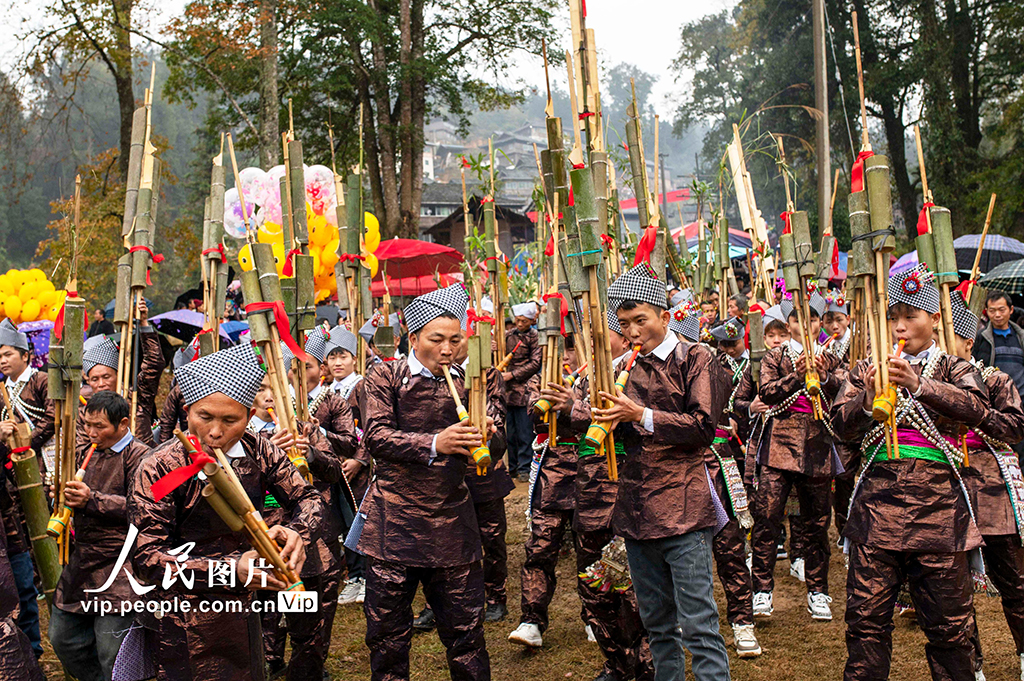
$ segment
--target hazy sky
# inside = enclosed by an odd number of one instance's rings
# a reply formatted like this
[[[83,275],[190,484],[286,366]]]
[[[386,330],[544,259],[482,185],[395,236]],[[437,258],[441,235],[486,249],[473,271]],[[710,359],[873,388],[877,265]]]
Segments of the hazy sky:
[[[713,12],[718,12],[735,5],[736,0],[633,0],[625,3],[620,0],[587,0],[587,26],[595,31],[601,65],[607,67],[620,62],[631,63],[659,77],[654,89],[654,104],[658,113],[669,115],[673,108],[669,100],[673,91],[679,89],[682,84],[673,82],[669,67],[677,52],[679,30],[682,25]],[[15,30],[0,33],[0,68],[6,69],[27,48],[16,40],[15,34],[25,27],[43,19],[32,7],[36,2],[12,3],[0,10],[0,20]],[[158,30],[172,16],[180,12],[187,0],[164,0],[155,4],[149,28]],[[538,86],[543,85],[543,69],[539,59],[524,58],[512,76]],[[567,7],[556,19],[556,25],[565,37],[561,49],[569,43],[569,23]],[[552,73],[552,78],[565,87],[566,73]]]

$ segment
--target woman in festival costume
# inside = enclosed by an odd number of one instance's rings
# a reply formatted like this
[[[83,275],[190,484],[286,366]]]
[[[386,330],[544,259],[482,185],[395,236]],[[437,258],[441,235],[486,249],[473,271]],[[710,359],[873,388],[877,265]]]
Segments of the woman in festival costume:
[[[821,386],[820,398],[826,415],[820,419],[814,418],[812,402],[805,388],[806,354],[800,342],[791,337],[787,343],[767,353],[762,361],[759,397],[770,408],[764,415],[765,425],[757,451],[758,475],[752,537],[752,578],[755,591],[753,606],[755,617],[771,617],[773,610],[774,569],[778,553],[777,549],[790,491],[795,488],[799,500],[801,521],[798,528],[791,527],[794,541],[800,532],[805,532],[799,557],[804,559],[807,591],[807,609],[814,620],[832,620],[828,590],[828,566],[830,554],[827,535],[831,509],[831,479],[840,469],[827,419],[828,405],[842,383],[835,373],[840,361],[815,342],[812,351]],[[826,301],[815,293],[810,300],[810,338],[817,338]],[[797,313],[795,309],[790,312],[791,336],[800,331],[796,326]]]
[[[137,579],[161,589],[150,591],[150,597],[161,600],[173,597],[190,605],[189,611],[171,611],[158,618],[146,616],[147,648],[154,653],[158,677],[178,681],[204,681],[208,679],[262,680],[266,676],[258,613],[250,608],[252,592],[259,589],[284,590],[290,586],[259,568],[261,560],[242,532],[232,532],[207,501],[201,498],[202,485],[197,476],[189,476],[173,488],[180,471],[153,490],[153,484],[179,469],[192,472],[190,458],[177,438],[156,449],[140,466],[128,504],[128,520],[140,530],[132,559]],[[304,480],[285,454],[268,440],[246,430],[265,373],[249,344],[231,347],[193,361],[174,372],[188,406],[189,433],[197,438],[205,453],[212,457],[216,448],[223,453],[257,511],[263,511],[265,493],[269,492],[288,514],[288,524],[271,526],[268,534],[282,547],[281,555],[291,569],[301,573],[306,554],[305,549],[318,539],[325,510],[322,496]],[[234,561],[237,571],[226,581],[209,579],[212,566]],[[216,602],[200,611],[199,601]]]
[[[569,411],[560,408],[566,404],[563,390],[550,385],[533,392],[528,406],[533,415],[538,444],[544,448],[529,499],[530,535],[525,544],[525,559],[521,574],[521,613],[519,626],[509,634],[508,641],[536,649],[542,646],[542,635],[548,625],[548,609],[556,589],[556,569],[560,551],[573,521],[578,438],[574,437]],[[537,415],[534,405],[542,398],[555,399],[549,412],[552,418],[557,418],[556,432],[557,442],[550,442],[550,429]],[[578,368],[572,335],[565,337],[565,354],[560,363],[569,367],[570,373]]]
[[[625,273],[608,288],[609,309],[614,310],[625,336],[641,349],[623,394],[599,393],[612,406],[592,409],[595,420],[617,423],[614,439],[623,443],[625,454],[619,468],[619,489],[613,514],[613,528],[624,538],[641,617],[648,632],[656,680],[681,678],[685,672],[684,646],[693,654],[693,674],[698,681],[729,679],[728,657],[718,626],[718,612],[713,596],[711,565],[711,537],[728,519],[716,494],[705,455],[728,397],[715,374],[720,370],[712,354],[703,346],[681,343],[670,331],[665,287],[645,261]]]
[[[490,679],[490,664],[482,632],[485,604],[480,533],[465,478],[472,451],[485,435],[471,425],[461,422],[442,370],[447,367],[465,405],[467,392],[460,366],[453,362],[462,342],[468,297],[461,283],[417,297],[405,310],[411,345],[409,357],[377,365],[365,380],[365,445],[374,460],[375,475],[345,544],[368,556],[365,608],[367,623],[366,643],[370,651],[371,679],[408,679],[413,616],[411,607],[418,585],[422,582],[427,601],[436,614],[437,632],[446,648],[449,670],[454,681]],[[488,416],[497,413],[498,405],[490,402]]]
[[[979,529],[984,540],[982,549],[987,575],[998,592],[1024,676],[1024,550],[1021,545],[1024,532],[1024,488],[1018,459],[1012,447],[1024,438],[1024,413],[1020,396],[1011,377],[996,367],[987,367],[971,357],[978,328],[978,317],[967,308],[959,291],[951,291],[951,306],[957,345],[957,356],[973,362],[981,373],[989,393],[990,407],[984,421],[952,444],[959,448],[967,447],[968,455],[960,472],[968,491]],[[972,621],[972,641],[975,652],[975,671],[982,669],[982,650],[976,621]]]
[[[139,306],[140,318],[136,332],[140,334],[141,364],[133,369],[137,372],[136,382],[137,392],[134,436],[145,444],[154,446],[153,426],[157,421],[155,401],[162,373],[166,365],[156,330],[148,321],[148,309],[144,300],[140,300]],[[96,336],[83,346],[83,374],[86,382],[93,392],[105,390],[116,391],[118,378],[119,345],[111,336]],[[82,428],[83,419],[78,419],[76,438],[76,448],[83,449],[90,446]]]
[[[980,373],[970,362],[941,352],[933,340],[933,331],[940,321],[940,295],[927,268],[921,265],[888,280],[889,320],[895,338],[906,342],[901,352],[888,355],[890,381],[900,395],[894,411],[898,429],[888,448],[883,425],[872,419],[875,366],[863,359],[848,375],[830,412],[836,433],[843,440],[861,440],[865,468],[856,485],[844,534],[849,560],[846,613],[848,658],[844,677],[846,681],[888,679],[891,660],[894,607],[901,584],[907,581],[920,625],[927,638],[926,651],[933,679],[974,680],[973,651],[969,637],[973,588],[968,553],[982,544],[958,470],[964,457],[946,438],[959,439],[961,423],[975,429],[989,415],[988,392]]]
[[[539,372],[541,367],[541,350],[538,340],[538,331],[532,327],[536,320],[540,310],[535,302],[529,301],[512,307],[514,325],[506,333],[506,348],[513,349],[513,355],[507,369],[501,374],[506,386],[506,399],[507,409],[506,424],[509,472],[523,482],[528,482],[532,458],[533,427],[528,384],[531,378]]]
[[[131,610],[124,612],[124,605],[139,600],[128,581],[129,566],[125,566],[125,574],[116,573],[117,560],[128,535],[127,500],[138,466],[151,451],[150,447],[135,439],[129,430],[130,405],[124,398],[110,391],[100,391],[92,396],[79,415],[85,422],[85,430],[94,449],[82,480],[69,480],[64,493],[65,504],[73,510],[73,543],[56,589],[49,622],[49,636],[55,652],[68,673],[80,681],[98,681],[111,678],[116,657],[124,636],[135,618]],[[78,453],[76,467],[81,468],[88,453]],[[101,613],[99,603],[112,605],[111,613]],[[87,594],[86,589],[100,592]]]
[[[603,549],[613,540],[612,518],[619,482],[609,480],[607,458],[599,455],[582,437],[593,419],[589,399],[589,379],[584,375],[579,377],[573,386],[547,386],[553,410],[570,412],[575,436],[581,440],[575,478],[575,510],[573,521],[576,543],[577,589],[582,605],[581,616],[605,657],[605,664],[595,681],[650,680],[654,673],[652,656],[632,586],[618,585],[611,586],[589,574],[589,570],[602,558]],[[618,319],[609,309],[608,318],[614,367],[627,357],[631,346],[622,333]],[[616,441],[615,451],[620,460],[626,454],[622,444]]]
[[[345,478],[350,488],[357,508],[369,485],[372,462],[362,441],[363,425],[361,405],[364,392],[363,376],[356,372],[357,356],[359,337],[341,325],[331,328],[325,350],[326,358],[324,365],[326,372],[325,385],[348,405],[353,419],[355,435],[359,441],[354,453],[345,457],[342,465]],[[365,561],[364,556],[343,546],[346,571],[346,578],[338,600],[339,605],[362,604],[365,598]],[[348,533],[355,518],[355,510],[342,506],[343,535]]]

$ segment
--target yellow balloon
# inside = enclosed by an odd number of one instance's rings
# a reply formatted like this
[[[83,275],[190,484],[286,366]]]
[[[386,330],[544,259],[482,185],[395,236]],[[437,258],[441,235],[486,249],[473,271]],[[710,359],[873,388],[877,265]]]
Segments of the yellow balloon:
[[[283,275],[283,270],[285,262],[285,252],[283,243],[272,244],[272,250],[275,260],[276,269],[279,276]]]
[[[19,292],[19,297],[22,301],[23,304],[35,298],[39,290],[39,282],[33,281],[29,281],[22,286]]]
[[[59,312],[59,308],[51,308],[46,311],[45,317],[48,321],[55,322]]]
[[[48,308],[53,306],[58,297],[57,291],[51,290],[43,290],[38,293],[36,297],[40,304],[41,308]]]
[[[375,252],[379,245],[381,240],[378,220],[370,213],[366,212],[364,215],[365,224],[366,228],[364,240],[364,247],[367,253],[371,253]]]
[[[251,246],[247,244],[241,248],[238,255],[238,259],[240,266],[243,271],[251,271],[254,267],[254,263]]]
[[[321,247],[327,243],[330,239],[330,235],[328,229],[329,226],[323,216],[314,216],[308,223],[309,236],[310,244]]]
[[[36,299],[31,299],[24,303],[21,312],[21,314],[23,321],[36,321],[39,317],[41,307]]]
[[[329,289],[332,295],[337,293],[338,286],[336,277],[332,277],[329,281]]]
[[[10,295],[5,301],[3,306],[5,315],[13,319],[11,320],[19,319],[22,307],[22,302],[17,295]]]
[[[313,268],[314,275],[319,275],[321,268],[321,260],[320,253],[315,251],[311,249],[310,253],[313,259]]]
[[[11,284],[11,293],[18,294],[25,281],[24,273],[18,270],[16,270],[10,278]]]
[[[45,274],[41,269],[35,268],[28,271],[31,277],[30,281],[43,281],[47,278]]]
[[[257,235],[257,239],[259,243],[283,243],[283,227],[279,224],[269,222],[265,222],[258,230]]]
[[[338,240],[340,233],[338,227],[329,223],[327,224],[328,230],[329,242]]]
[[[325,248],[324,252],[321,256],[321,262],[325,269],[333,272],[333,269],[340,259],[336,251]]]
[[[370,270],[371,278],[376,276],[378,270],[379,264],[378,260],[372,252],[365,253],[365,258],[363,261],[363,266]]]

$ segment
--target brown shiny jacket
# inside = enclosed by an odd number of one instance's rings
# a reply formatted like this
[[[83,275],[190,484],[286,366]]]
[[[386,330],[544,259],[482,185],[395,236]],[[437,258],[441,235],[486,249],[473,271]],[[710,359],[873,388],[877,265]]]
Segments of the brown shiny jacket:
[[[512,379],[506,382],[507,396],[507,406],[512,407],[529,407],[529,392],[528,383],[530,379],[540,371],[542,354],[538,339],[538,331],[532,328],[523,334],[514,328],[506,333],[506,350],[511,353],[518,343],[522,340],[522,345],[514,353],[508,367],[507,371],[512,374]]]
[[[364,380],[365,392],[363,413],[366,420],[364,443],[374,462],[374,475],[367,494],[360,507],[365,523],[358,545],[359,551],[374,558],[416,567],[451,567],[479,561],[482,556],[480,535],[473,505],[466,482],[467,466],[473,464],[466,456],[431,453],[435,435],[459,421],[454,402],[444,379],[411,374],[407,358],[379,364]],[[467,393],[461,371],[454,370],[453,380],[465,405]],[[489,399],[488,414],[495,418],[500,407],[492,394]]]
[[[186,407],[180,386],[176,382],[169,390],[159,418],[159,445],[174,437],[173,433],[176,428],[183,431],[187,431],[187,416]]]
[[[923,459],[903,458],[899,460],[874,462],[863,474],[852,502],[844,536],[852,541],[885,550],[935,553],[958,552],[973,549],[981,544],[981,536],[975,523],[971,521],[967,503],[952,469],[948,464]],[[946,354],[938,363],[932,378],[922,378],[918,400],[941,434],[958,437],[961,423],[976,428],[988,414],[988,391],[979,372],[970,362]],[[831,415],[837,436],[844,441],[861,440],[876,423],[865,409],[865,373],[870,365],[870,360],[862,360],[849,372],[832,407]],[[916,362],[912,367],[920,374],[924,365]]]
[[[138,467],[152,449],[134,438],[120,453],[109,449],[94,452],[83,481],[92,491],[84,509],[75,509],[73,519],[74,538],[67,565],[62,572],[54,597],[54,605],[67,612],[82,613],[81,601],[89,601],[117,603],[138,599],[122,571],[105,592],[87,595],[83,589],[96,589],[102,586],[110,576],[126,540],[128,529],[127,502]],[[86,455],[78,453],[76,465],[81,466]],[[125,564],[123,568],[131,572],[131,564]]]
[[[532,509],[547,510],[572,510],[575,506],[577,464],[579,459],[578,452],[579,435],[573,431],[571,413],[558,412],[556,430],[557,442],[553,443],[548,438],[548,447],[540,467],[534,489]],[[531,385],[528,404],[536,433],[548,436],[549,428],[533,408],[539,398],[539,385]]]
[[[35,371],[20,391],[20,399],[29,406],[42,410],[42,415],[37,417],[35,413],[30,413],[28,422],[23,414],[15,405],[15,413],[14,420],[19,423],[31,422],[32,426],[31,435],[31,446],[37,453],[41,452],[43,447],[53,438],[55,430],[54,419],[54,402],[48,398],[48,374],[43,371]],[[4,418],[9,418],[5,407],[3,411]],[[4,450],[6,454],[6,445],[0,445]]]

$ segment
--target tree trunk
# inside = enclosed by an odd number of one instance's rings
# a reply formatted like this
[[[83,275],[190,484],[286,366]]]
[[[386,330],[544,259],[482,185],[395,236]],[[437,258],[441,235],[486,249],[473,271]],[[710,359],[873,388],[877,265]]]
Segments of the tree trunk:
[[[412,199],[413,179],[419,169],[412,163],[413,141],[414,135],[412,117],[412,109],[414,105],[413,90],[413,81],[414,67],[412,61],[412,0],[400,0],[399,21],[399,77],[401,85],[398,102],[399,140],[402,160],[400,170],[399,219],[397,227],[397,235],[404,238],[415,238],[416,234],[410,234],[410,215]]]
[[[132,122],[136,105],[133,87],[133,69],[130,39],[131,15],[134,0],[112,0],[112,7],[114,15],[115,31],[114,45],[110,53],[110,62],[117,68],[113,74],[118,100],[120,121],[119,140],[119,157],[118,162],[119,174],[124,184],[127,180],[131,143]]]
[[[425,80],[419,68],[416,68],[413,75],[412,101],[411,105],[412,113],[411,138],[412,152],[409,166],[413,169],[411,197],[407,227],[412,238],[418,238],[419,216],[423,190],[423,158],[424,146],[423,133],[426,104],[426,93]],[[422,59],[424,52],[424,17],[423,0],[413,0],[413,59],[415,63]]]
[[[370,39],[372,66],[370,73],[369,83],[375,106],[377,154],[380,167],[380,175],[383,198],[383,214],[376,216],[383,227],[382,236],[389,237],[394,235],[399,231],[400,217],[398,190],[396,132],[392,117],[388,67],[385,47],[381,40],[375,37]],[[368,0],[369,7],[378,15],[380,21],[386,21],[386,17],[377,5],[376,0]]]
[[[906,129],[902,119],[902,106],[897,108],[891,98],[880,102],[883,122],[892,177],[897,189],[897,199],[903,215],[908,236],[911,240],[916,236],[917,194],[909,179],[905,149]],[[933,262],[928,265],[934,266]]]
[[[976,150],[982,139],[977,103],[974,97],[971,77],[972,63],[977,57],[975,29],[971,9],[961,2],[960,8],[954,0],[946,0],[945,5],[948,34],[944,39],[949,55],[950,81],[952,98],[955,105],[957,126],[966,145]]]
[[[276,18],[277,0],[259,0],[260,42],[259,89],[259,138],[258,143],[260,163],[265,170],[279,164],[280,154],[279,103],[278,82],[278,39]]]

